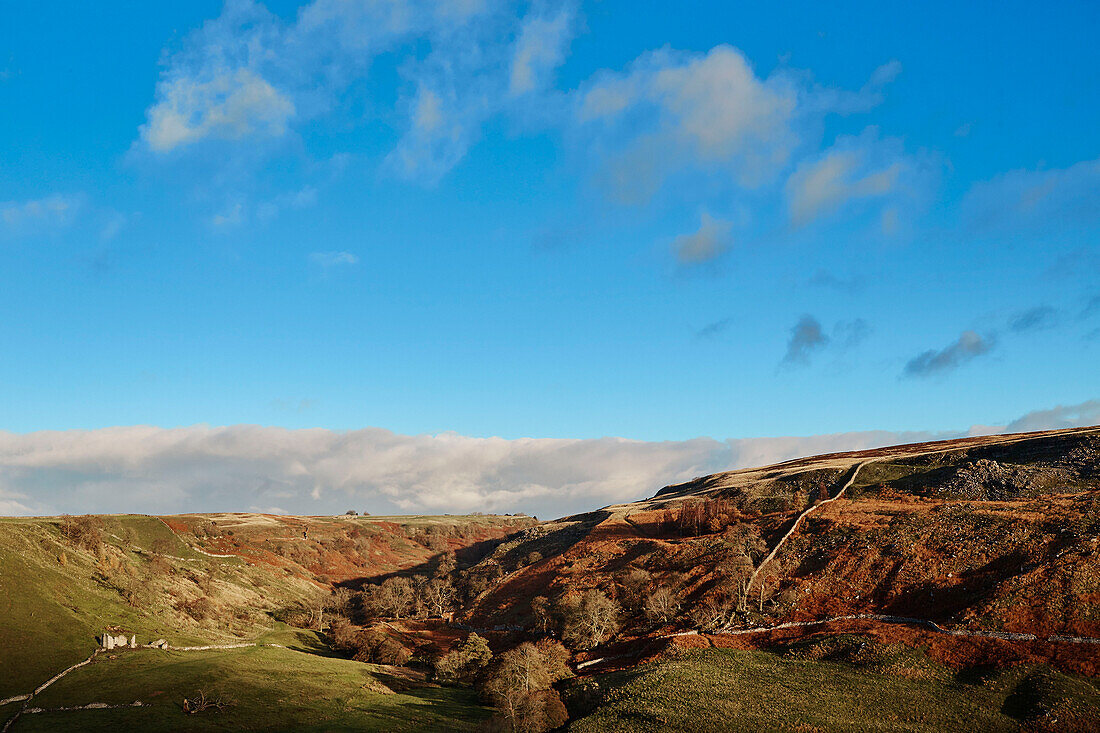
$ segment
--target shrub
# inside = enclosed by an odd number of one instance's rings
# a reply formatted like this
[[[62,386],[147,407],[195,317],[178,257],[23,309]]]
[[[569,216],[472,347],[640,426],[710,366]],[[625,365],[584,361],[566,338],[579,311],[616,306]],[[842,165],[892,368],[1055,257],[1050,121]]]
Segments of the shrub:
[[[560,643],[542,639],[538,644],[525,642],[505,652],[489,670],[482,692],[498,710],[497,720],[505,730],[540,733],[559,727],[567,721],[568,715],[558,695],[551,687],[556,682],[571,675],[567,665],[568,653]]]
[[[674,618],[679,609],[679,603],[674,593],[667,587],[661,586],[647,596],[643,606],[647,618],[651,621],[666,623]]]
[[[412,656],[412,651],[395,639],[381,627],[374,626],[356,635],[354,644],[357,650],[354,656],[355,660],[365,662],[398,666],[404,665]]]
[[[537,596],[531,600],[531,609],[536,629],[542,633],[548,633],[552,619],[549,600],[544,596]]]
[[[75,547],[81,548],[95,553],[103,545],[103,535],[102,520],[98,517],[90,515],[75,517],[64,515],[61,522],[61,531],[63,536]]]
[[[648,589],[651,585],[652,579],[649,572],[640,568],[634,568],[620,577],[619,582],[623,592],[622,596],[625,604],[630,608],[636,610],[641,609],[645,602]]]
[[[593,589],[586,592],[576,604],[567,603],[564,609],[565,613],[563,638],[572,645],[579,648],[590,648],[600,645],[619,628],[619,605],[600,591]]]
[[[359,651],[356,642],[358,634],[355,626],[346,617],[338,616],[330,622],[330,637],[332,641],[332,646],[339,651],[346,652],[352,652]]]
[[[444,682],[471,682],[479,671],[491,661],[492,654],[487,641],[476,633],[471,633],[461,645],[447,652],[435,663],[435,676],[437,680]]]
[[[202,621],[213,616],[216,610],[212,601],[207,596],[202,596],[191,600],[178,602],[177,606],[180,610],[192,618],[197,621]]]

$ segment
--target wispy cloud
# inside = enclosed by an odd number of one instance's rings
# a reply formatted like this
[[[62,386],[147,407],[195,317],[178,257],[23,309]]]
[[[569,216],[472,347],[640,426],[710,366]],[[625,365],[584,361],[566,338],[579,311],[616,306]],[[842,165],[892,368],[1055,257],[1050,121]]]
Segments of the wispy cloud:
[[[835,290],[846,293],[855,293],[861,291],[864,287],[865,283],[864,279],[858,276],[842,277],[824,269],[818,269],[807,281],[807,285],[814,287],[826,288]]]
[[[683,265],[697,265],[714,261],[730,248],[730,239],[731,223],[713,217],[704,211],[701,215],[700,227],[694,232],[676,237],[673,241],[671,247],[677,261]]]
[[[245,222],[247,217],[243,203],[237,202],[224,209],[210,218],[210,224],[216,228],[223,228],[239,226]]]
[[[807,313],[792,327],[785,354],[782,361],[782,365],[804,365],[808,364],[812,355],[826,346],[829,342],[829,338],[825,333],[819,321]]]
[[[872,334],[872,327],[867,321],[861,318],[838,322],[833,331],[833,340],[844,348],[853,348],[863,343]]]
[[[1083,319],[1087,319],[1100,314],[1100,295],[1091,297],[1083,309],[1082,309],[1080,317]]]
[[[1063,169],[1014,170],[973,185],[962,202],[962,210],[965,223],[972,229],[1009,233],[1024,231],[1051,231],[1079,225],[1090,225],[1100,221],[1100,208],[1096,204],[1100,191],[1100,159],[1083,161]]]
[[[573,0],[549,0],[522,16],[515,5],[499,0],[441,3],[429,1],[350,3],[339,0],[314,0],[299,9],[293,22],[286,22],[251,0],[228,2],[220,15],[188,35],[166,62],[139,134],[139,147],[158,157],[187,150],[211,141],[229,141],[234,156],[286,137],[301,125],[339,109],[339,99],[355,81],[366,77],[375,59],[393,54],[402,78],[396,93],[400,139],[386,159],[388,169],[404,177],[433,184],[462,159],[488,117],[507,110],[550,82],[553,70],[562,62],[575,29]],[[379,118],[391,122],[395,116],[380,110]]]
[[[78,194],[55,194],[43,198],[15,201],[0,202],[0,235],[5,234],[13,236],[35,235],[59,230],[71,224],[78,215],[84,204],[85,196]]]
[[[805,314],[791,329],[785,354],[780,363],[780,367],[807,366],[815,355],[829,350],[835,354],[840,354],[858,347],[872,334],[872,327],[865,319],[859,318],[836,321],[829,334],[821,323],[813,315]]]
[[[995,347],[995,339],[991,336],[984,337],[973,331],[968,330],[961,333],[956,341],[939,350],[927,350],[909,360],[904,369],[904,376],[921,377],[950,372],[980,356],[988,353]]]
[[[355,265],[359,263],[359,257],[351,252],[343,251],[330,251],[326,252],[314,252],[309,255],[310,262],[324,268],[329,268],[344,265]]]
[[[1057,309],[1051,306],[1044,305],[1031,308],[1017,314],[1009,321],[1009,329],[1016,334],[1049,329],[1057,325],[1059,313]]]
[[[714,338],[726,332],[735,322],[733,318],[724,318],[707,324],[696,332],[695,337],[702,340]]]
[[[564,61],[568,44],[574,35],[575,9],[570,5],[565,5],[547,13],[532,13],[524,19],[513,52],[509,81],[509,91],[513,96],[529,93],[545,85],[545,75],[557,68]]]
[[[857,137],[844,137],[819,157],[802,162],[787,181],[786,192],[790,217],[795,225],[804,225],[815,219],[838,211],[851,201],[883,198],[897,191],[901,177],[913,166],[899,149],[873,156],[872,150],[876,145],[881,146],[875,135]],[[896,144],[888,147],[899,148]]]

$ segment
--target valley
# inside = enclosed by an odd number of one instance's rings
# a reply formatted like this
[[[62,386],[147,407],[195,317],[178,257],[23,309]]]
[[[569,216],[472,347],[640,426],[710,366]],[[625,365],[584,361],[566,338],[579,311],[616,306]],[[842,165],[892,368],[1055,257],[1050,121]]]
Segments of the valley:
[[[656,490],[651,498],[542,523],[524,515],[300,517],[256,514],[0,518],[0,716],[7,730],[105,729],[134,724],[150,730],[243,729],[482,730],[698,730],[706,720],[729,720],[732,729],[823,730],[964,730],[975,721],[981,730],[1094,730],[1100,715],[1100,429],[1090,428],[966,439],[810,457],[765,467],[717,474]],[[133,648],[101,649],[104,634],[134,637]],[[91,659],[45,687],[57,672]],[[510,683],[522,658],[523,685]]]

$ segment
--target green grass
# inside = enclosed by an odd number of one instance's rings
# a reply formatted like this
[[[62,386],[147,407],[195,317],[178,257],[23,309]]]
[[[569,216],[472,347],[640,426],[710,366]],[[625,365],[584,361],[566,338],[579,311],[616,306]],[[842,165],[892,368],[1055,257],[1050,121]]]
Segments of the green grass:
[[[924,675],[917,679],[882,674],[841,662],[811,661],[760,651],[709,650],[686,653],[683,657],[597,678],[606,698],[597,711],[570,724],[569,733],[629,731],[855,731],[1018,731],[1034,695],[1021,693],[1037,673],[1020,668],[965,682],[952,673]],[[1099,709],[1100,693],[1092,682],[1045,670],[1040,676],[1045,681],[1053,680],[1061,698],[1071,698],[1067,704],[1089,716]]]
[[[123,651],[114,659],[103,658],[68,675],[34,700],[34,705],[46,709],[92,703],[127,704],[139,699],[149,707],[106,710],[48,712],[22,716],[12,731],[79,730],[83,731],[274,730],[457,731],[472,730],[489,715],[469,690],[430,686],[390,693],[385,683],[399,689],[406,686],[388,677],[376,666],[270,647],[195,652]],[[225,711],[187,715],[181,710],[182,699],[202,689],[209,695],[233,699],[237,703]]]
[[[91,553],[71,547],[61,539],[56,519],[5,519],[0,522],[0,670],[0,699],[27,692],[68,666],[86,658],[98,645],[96,638],[109,624],[136,635],[143,644],[163,636],[176,646],[227,642],[235,638],[254,639],[270,626],[246,629],[243,624],[232,633],[202,627],[181,617],[173,609],[173,599],[162,590],[165,584],[187,585],[187,573],[204,573],[211,569],[228,569],[223,580],[265,602],[300,597],[302,591],[291,586],[289,581],[264,569],[244,567],[241,561],[207,558],[191,551],[158,519],[140,516],[104,517],[105,540],[122,554],[125,564],[151,585],[147,600],[139,607],[128,606],[117,591],[96,580],[95,558]],[[148,552],[157,539],[169,540],[169,554],[194,561],[169,560],[171,575],[158,577],[150,567],[149,555],[131,551],[134,545]]]

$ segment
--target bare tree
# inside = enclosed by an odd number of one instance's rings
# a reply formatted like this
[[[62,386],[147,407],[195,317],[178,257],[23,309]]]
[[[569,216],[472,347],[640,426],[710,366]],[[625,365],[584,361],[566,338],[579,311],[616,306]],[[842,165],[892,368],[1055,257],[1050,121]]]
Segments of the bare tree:
[[[662,623],[666,623],[673,619],[679,610],[680,606],[675,594],[667,586],[660,586],[647,597],[644,604],[644,611],[650,620]]]
[[[421,592],[421,598],[430,615],[442,617],[452,609],[456,595],[454,587],[447,579],[434,578],[425,584]]]
[[[440,555],[434,573],[435,577],[440,578],[447,576],[456,569],[457,565],[456,554],[452,551],[447,551]]]
[[[415,595],[412,583],[406,578],[398,576],[386,579],[381,585],[372,586],[364,591],[363,602],[364,608],[371,610],[383,616],[398,618],[405,617],[414,604]]]
[[[729,596],[723,595],[708,597],[692,611],[692,619],[697,629],[701,631],[717,631],[727,625],[731,620],[735,605]]]
[[[540,733],[561,726],[568,717],[558,695],[551,688],[552,684],[570,674],[567,664],[568,652],[557,642],[542,640],[537,644],[525,642],[503,654],[492,669],[483,689],[498,710],[499,719],[506,725],[508,730]]]
[[[600,591],[593,589],[586,592],[572,610],[567,614],[565,638],[581,648],[591,648],[599,645],[618,629],[619,621],[619,604]]]

